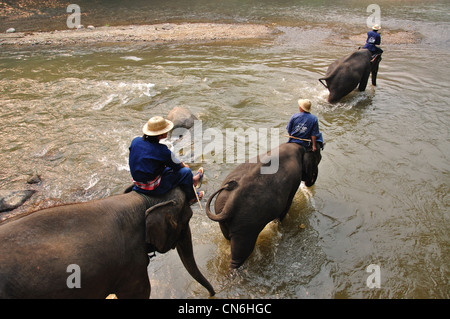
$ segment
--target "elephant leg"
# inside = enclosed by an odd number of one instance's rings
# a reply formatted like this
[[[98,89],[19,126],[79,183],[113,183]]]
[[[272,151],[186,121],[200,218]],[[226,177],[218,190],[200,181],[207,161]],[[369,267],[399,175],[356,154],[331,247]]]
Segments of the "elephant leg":
[[[287,214],[292,204],[293,199],[298,189],[298,184],[297,187],[292,190],[288,198],[287,203],[285,208],[279,217],[279,221],[282,222],[282,221]]]
[[[226,238],[224,239],[230,240],[230,234],[229,230],[228,225],[223,222],[220,222],[219,225],[223,235]]]
[[[378,85],[376,83],[377,76],[377,72],[379,71],[373,71],[371,75],[372,85],[374,86]]]
[[[342,99],[342,98],[348,94],[355,88],[357,84],[356,83],[353,87],[347,84],[347,86],[343,87],[338,87],[330,89],[330,92],[328,100],[329,103],[335,103]]]
[[[364,73],[359,84],[359,88],[358,86],[359,91],[365,91],[365,90],[367,86],[368,80],[370,75],[370,71],[365,73]]]
[[[116,287],[116,291],[112,292],[120,299],[149,299],[151,290],[150,283],[148,276],[147,268],[148,264],[148,258],[147,254],[143,254],[140,262],[125,270],[124,271],[125,274],[120,280]]]
[[[330,91],[329,97],[328,98],[328,102],[331,103],[335,103],[339,101],[339,100],[344,96],[335,91]]]
[[[141,271],[134,273],[132,278],[128,277],[121,282],[123,282],[117,289],[115,293],[118,299],[149,299],[150,297],[151,287],[147,271],[147,267]]]
[[[249,257],[253,250],[257,240],[258,234],[251,234],[239,235],[233,234],[231,238],[231,258],[230,269],[236,269],[240,267],[245,261]]]

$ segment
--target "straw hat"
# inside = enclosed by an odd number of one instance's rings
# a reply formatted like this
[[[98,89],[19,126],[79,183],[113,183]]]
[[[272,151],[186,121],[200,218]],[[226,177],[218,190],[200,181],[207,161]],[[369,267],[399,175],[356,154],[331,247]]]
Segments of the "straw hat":
[[[376,24],[374,26],[373,24],[372,30],[377,31],[381,29],[380,25]]]
[[[168,132],[172,129],[174,125],[172,121],[166,120],[160,116],[155,116],[151,118],[150,118],[147,123],[143,126],[143,132],[145,135],[152,136],[156,136],[161,135]]]
[[[306,112],[310,112],[311,108],[311,101],[307,99],[299,99],[298,102],[299,107],[305,111]]]

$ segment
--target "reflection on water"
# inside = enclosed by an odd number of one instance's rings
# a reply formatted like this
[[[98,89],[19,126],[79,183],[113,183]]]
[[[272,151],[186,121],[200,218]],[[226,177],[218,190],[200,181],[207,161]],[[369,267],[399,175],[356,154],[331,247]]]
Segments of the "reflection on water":
[[[83,201],[120,193],[130,181],[127,162],[129,143],[149,117],[155,114],[166,115],[173,106],[186,106],[201,120],[204,128],[278,128],[282,134],[291,115],[297,111],[296,100],[301,97],[311,99],[326,142],[317,182],[311,189],[300,188],[284,223],[270,223],[262,233],[254,252],[242,268],[229,274],[229,244],[223,237],[217,224],[211,221],[195,206],[191,223],[196,261],[222,298],[448,298],[448,269],[449,145],[448,116],[449,87],[446,67],[449,63],[448,47],[442,51],[443,43],[430,36],[418,45],[386,45],[376,88],[369,86],[366,92],[354,92],[334,106],[326,102],[328,91],[317,81],[332,61],[354,49],[353,44],[336,45],[328,40],[339,20],[346,19],[348,26],[340,24],[340,33],[353,32],[366,5],[352,0],[348,6],[321,1],[286,1],[281,4],[244,2],[237,12],[235,1],[196,1],[187,3],[151,1],[160,20],[205,18],[207,13],[225,20],[276,22],[285,14],[288,18],[280,28],[283,32],[273,40],[248,43],[184,44],[153,47],[86,47],[51,49],[7,49],[0,51],[0,133],[1,139],[0,188],[21,189],[28,174],[38,171],[43,179],[29,205],[41,206],[57,202]],[[153,298],[206,298],[206,292],[185,271],[176,253],[172,251],[152,259],[149,268]],[[407,8],[390,1],[381,1],[379,6],[386,9],[386,25],[393,28],[414,23],[424,36],[449,24],[448,17],[439,12],[449,4],[436,1],[426,6],[416,2]],[[216,190],[224,178],[238,163],[203,162],[206,172],[203,188],[209,195]],[[381,269],[381,289],[369,289],[366,284],[369,264],[379,264]],[[103,9],[124,20],[118,1]],[[195,3],[207,6],[201,12],[184,10]],[[192,163],[191,168],[196,171],[200,163]],[[146,22],[144,13],[136,18]],[[134,1],[138,6],[148,2]]]

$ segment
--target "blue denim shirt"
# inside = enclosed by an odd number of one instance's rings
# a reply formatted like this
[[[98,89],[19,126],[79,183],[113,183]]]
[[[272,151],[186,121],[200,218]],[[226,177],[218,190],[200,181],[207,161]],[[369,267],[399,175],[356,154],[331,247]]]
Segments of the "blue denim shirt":
[[[295,137],[303,139],[311,139],[311,136],[316,136],[316,142],[323,142],[322,135],[319,130],[318,118],[314,115],[310,113],[306,112],[300,112],[293,115],[290,120],[286,128],[289,135]],[[290,138],[288,142],[294,142],[306,147],[310,146],[310,142]]]
[[[372,52],[375,52],[377,49],[375,45],[380,45],[381,43],[381,38],[380,34],[374,31],[369,31],[367,34],[368,37],[367,38],[366,43],[363,48],[367,49]]]
[[[174,163],[175,157],[165,144],[157,143],[153,143],[145,140],[141,137],[135,137],[133,140],[129,148],[130,152],[129,157],[129,162],[130,172],[134,181],[145,183],[153,180],[162,174],[163,170],[167,167],[171,167],[175,172],[182,168],[180,161]]]

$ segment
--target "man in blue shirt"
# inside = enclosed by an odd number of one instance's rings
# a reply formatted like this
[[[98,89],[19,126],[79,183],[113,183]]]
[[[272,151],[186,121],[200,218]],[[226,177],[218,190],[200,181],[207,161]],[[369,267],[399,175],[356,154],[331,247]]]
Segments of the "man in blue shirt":
[[[178,186],[185,192],[187,200],[192,204],[196,202],[196,195],[193,187],[198,185],[203,177],[203,168],[200,168],[194,177],[188,166],[178,160],[165,144],[158,143],[160,140],[166,138],[168,133],[173,127],[173,123],[160,116],[154,116],[143,127],[144,136],[134,138],[130,146],[129,162],[130,172],[132,176],[134,185],[133,190],[142,193],[150,195],[158,195],[163,194]],[[198,192],[199,199],[203,198],[204,192]]]
[[[291,118],[286,128],[290,137],[288,143],[297,143],[303,146],[308,150],[312,150],[314,153],[317,149],[317,144],[319,144],[319,147],[323,148],[323,142],[322,135],[319,130],[318,118],[310,113],[311,108],[311,104],[310,100],[303,99],[298,100],[299,109],[299,113],[294,114]]]
[[[382,28],[378,25],[373,25],[372,30],[367,33],[367,38],[366,43],[363,48],[367,49],[372,52],[373,55],[378,55],[384,53],[382,49],[377,46],[381,44],[381,35],[377,32]]]

